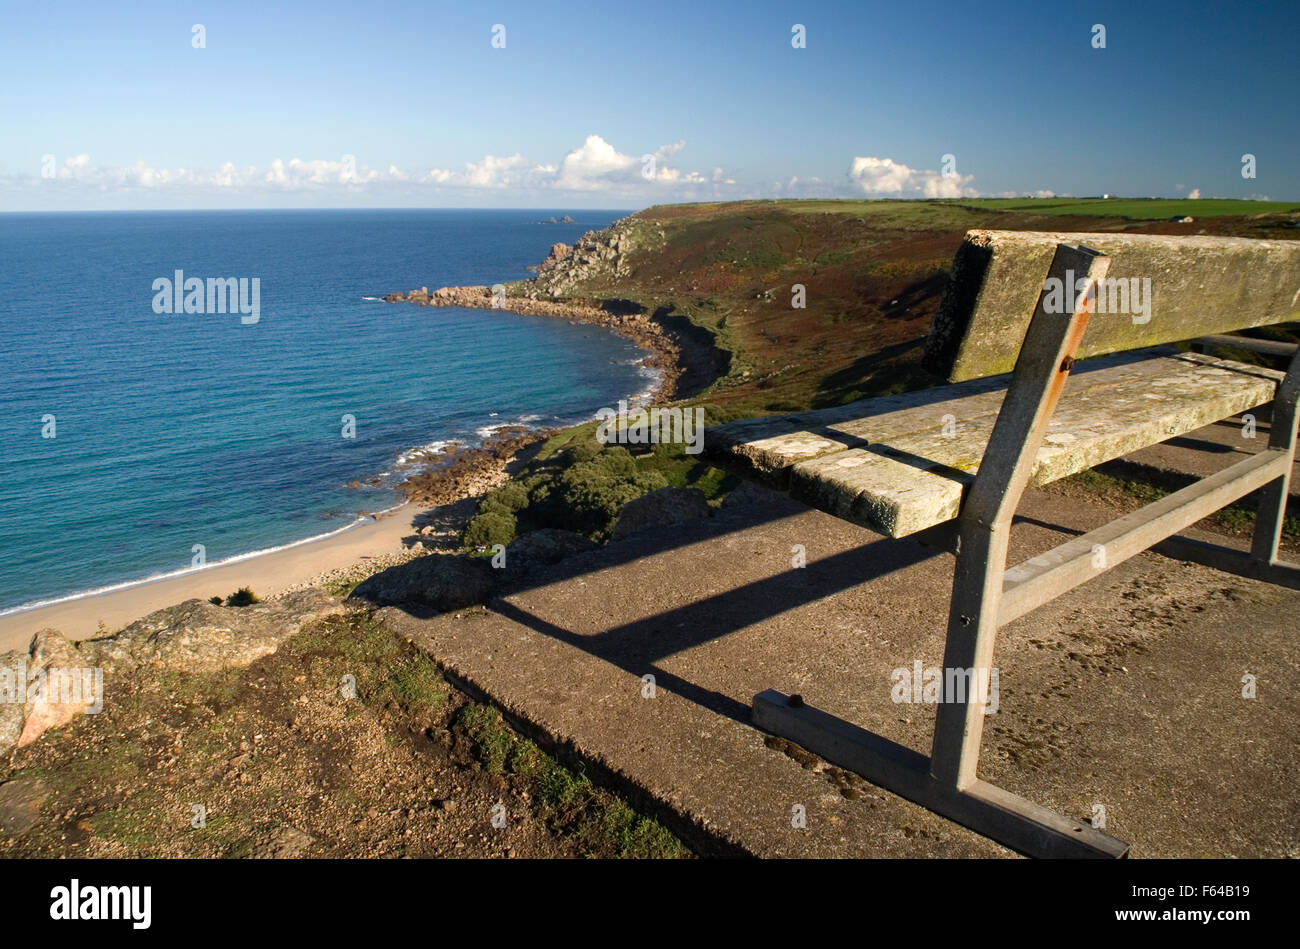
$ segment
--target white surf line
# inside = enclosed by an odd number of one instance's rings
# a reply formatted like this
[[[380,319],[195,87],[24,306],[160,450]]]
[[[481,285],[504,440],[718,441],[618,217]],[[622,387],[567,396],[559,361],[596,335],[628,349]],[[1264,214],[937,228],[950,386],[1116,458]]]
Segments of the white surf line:
[[[137,579],[54,598],[34,602],[0,610],[0,617],[10,616],[50,606],[107,594],[206,571],[327,539],[376,520],[380,516],[405,507],[410,501],[404,501],[399,504],[370,515],[358,515],[353,522],[323,534],[315,535],[282,545],[235,555],[220,561]]]

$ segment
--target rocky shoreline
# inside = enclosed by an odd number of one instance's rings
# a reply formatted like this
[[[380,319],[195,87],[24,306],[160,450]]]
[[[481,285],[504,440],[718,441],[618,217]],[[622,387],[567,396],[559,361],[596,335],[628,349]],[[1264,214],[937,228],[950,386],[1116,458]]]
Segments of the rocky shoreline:
[[[555,433],[556,429],[528,429],[521,426],[512,426],[495,433],[477,448],[457,447],[445,456],[446,460],[433,469],[412,475],[398,486],[412,503],[424,508],[433,508],[480,496],[508,479],[510,465],[525,448],[545,440]]]
[[[658,378],[650,400],[655,403],[671,401],[677,393],[677,382],[682,373],[682,349],[655,320],[640,312],[619,312],[589,303],[538,299],[526,296],[494,297],[490,288],[485,286],[443,287],[430,292],[427,287],[387,294],[383,299],[387,302],[413,303],[424,306],[499,309],[525,315],[563,318],[572,322],[603,326],[631,340],[647,352],[646,365],[656,371]]]

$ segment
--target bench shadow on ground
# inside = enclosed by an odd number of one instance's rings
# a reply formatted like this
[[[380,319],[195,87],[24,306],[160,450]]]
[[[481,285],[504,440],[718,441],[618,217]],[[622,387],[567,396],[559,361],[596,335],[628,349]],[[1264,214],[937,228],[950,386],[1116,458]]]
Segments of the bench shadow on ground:
[[[536,613],[527,604],[529,592],[585,578],[599,585],[597,574],[681,550],[695,570],[702,552],[688,549],[733,534],[773,524],[809,510],[803,505],[778,495],[773,502],[736,505],[690,523],[646,530],[592,551],[571,556],[556,564],[504,583],[485,605],[491,612],[591,655],[638,677],[648,673],[655,675],[656,685],[721,715],[749,724],[750,708],[728,696],[677,676],[660,664],[663,659],[723,637],[786,612],[939,556],[942,552],[913,540],[876,537],[862,544],[819,559],[809,559],[804,568],[794,568],[591,634],[578,633]],[[399,608],[415,618],[434,621],[438,614],[405,605]]]
[[[706,556],[698,547],[738,533],[769,527],[776,529],[781,521],[808,512],[811,508],[781,493],[771,491],[769,499],[722,508],[709,517],[667,527],[649,529],[591,551],[572,555],[549,567],[537,569],[516,578],[504,577],[485,605],[491,612],[550,638],[583,651],[633,675],[653,674],[657,685],[714,712],[748,724],[751,707],[728,696],[685,679],[664,668],[661,661],[808,604],[947,554],[914,538],[891,538],[869,533],[863,543],[759,579],[590,634],[576,632],[535,611],[529,592],[585,579],[599,589],[600,574],[679,551],[688,570],[708,569],[699,562]],[[1019,515],[1016,520],[1071,536],[1083,531]],[[398,607],[415,619],[436,621],[439,611],[404,603]],[[924,470],[935,470],[933,460],[891,452],[890,456]],[[846,441],[849,436],[827,425],[825,432]],[[410,564],[391,568],[394,572],[412,569]]]

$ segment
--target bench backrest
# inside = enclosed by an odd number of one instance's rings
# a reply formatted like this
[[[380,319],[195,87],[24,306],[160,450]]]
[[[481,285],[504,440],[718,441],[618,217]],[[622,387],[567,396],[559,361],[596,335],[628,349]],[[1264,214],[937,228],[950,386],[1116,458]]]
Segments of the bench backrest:
[[[1096,305],[1077,355],[1084,358],[1300,319],[1300,242],[1199,236],[1186,237],[1105,233],[1069,233],[969,230],[953,262],[948,285],[927,341],[925,364],[930,371],[956,382],[1012,372],[1058,244],[1082,245],[1112,257],[1106,285],[1098,290]]]

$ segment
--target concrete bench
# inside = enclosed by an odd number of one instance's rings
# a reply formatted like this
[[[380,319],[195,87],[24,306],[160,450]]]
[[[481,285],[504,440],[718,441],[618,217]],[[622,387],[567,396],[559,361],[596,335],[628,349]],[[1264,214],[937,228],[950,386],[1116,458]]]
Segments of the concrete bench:
[[[926,363],[950,385],[782,417],[750,419],[707,429],[704,449],[711,462],[789,493],[812,506],[895,538],[911,535],[957,554],[943,669],[971,683],[988,681],[998,628],[1148,548],[1300,589],[1300,567],[1278,561],[1278,547],[1295,451],[1300,364],[1295,348],[1223,334],[1300,318],[1300,242],[1138,235],[971,231],[954,259],[947,288],[927,341]],[[958,689],[957,697],[940,704],[929,758],[770,689],[754,697],[754,722],[880,785],[1027,854],[1046,856],[1123,856],[1128,846],[1086,823],[1068,819],[977,779],[984,710],[973,691]],[[1266,450],[1016,567],[1006,567],[1009,528],[1022,492],[1270,402],[1274,421]],[[1257,489],[1263,489],[1250,553],[1175,537],[1180,530]],[[1293,354],[1286,373],[1168,346],[1186,340]]]

